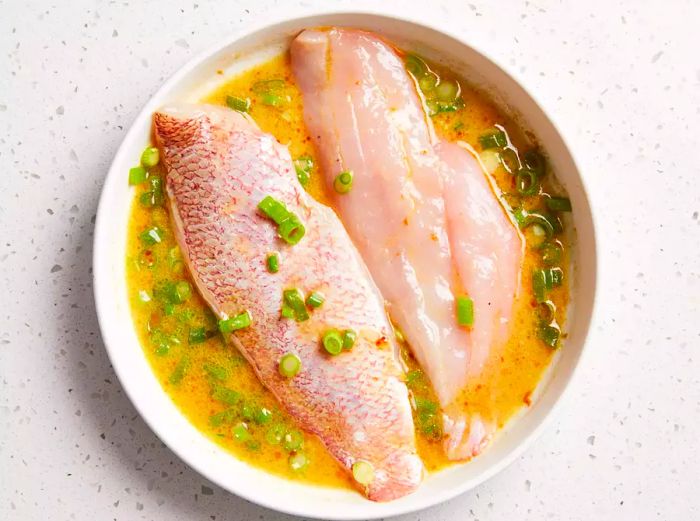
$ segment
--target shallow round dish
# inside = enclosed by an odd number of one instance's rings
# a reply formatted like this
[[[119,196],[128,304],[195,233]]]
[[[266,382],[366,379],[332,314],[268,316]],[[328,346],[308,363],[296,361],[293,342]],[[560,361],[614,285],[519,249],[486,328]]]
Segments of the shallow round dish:
[[[243,31],[193,59],[166,82],[141,111],[116,154],[104,185],[97,216],[94,246],[94,287],[97,313],[104,341],[114,368],[126,392],[141,415],[157,435],[181,458],[205,477],[229,491],[249,500],[282,512],[330,520],[371,519],[415,511],[449,499],[476,486],[510,464],[542,429],[570,382],[581,356],[593,309],[596,280],[596,251],[593,221],[582,177],[560,133],[531,95],[484,53],[456,37],[418,23],[377,14],[344,12],[323,14],[288,20]],[[572,260],[574,266],[567,326],[568,337],[536,393],[531,407],[508,425],[482,455],[469,462],[429,475],[414,494],[389,503],[372,503],[353,491],[317,487],[289,481],[243,463],[195,429],[179,411],[161,387],[147,362],[133,326],[127,295],[125,267],[127,224],[133,194],[127,182],[128,169],[137,161],[151,134],[151,116],[155,110],[169,102],[179,100],[195,101],[236,72],[284,50],[295,35],[304,27],[342,25],[367,29],[383,35],[401,47],[412,50],[448,67],[488,94],[514,120],[535,135],[549,158],[552,169],[568,192],[574,208],[569,227],[575,229]]]

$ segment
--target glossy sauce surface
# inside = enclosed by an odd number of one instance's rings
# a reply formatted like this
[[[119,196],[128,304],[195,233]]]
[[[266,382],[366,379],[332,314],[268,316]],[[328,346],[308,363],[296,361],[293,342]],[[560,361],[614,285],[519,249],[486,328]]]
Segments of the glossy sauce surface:
[[[216,330],[215,320],[196,291],[183,303],[164,309],[153,290],[169,281],[188,280],[165,208],[144,206],[139,200],[149,184],[136,186],[128,235],[127,277],[134,321],[146,355],[163,387],[180,409],[199,430],[243,460],[284,477],[330,486],[351,487],[348,478],[315,437],[303,435],[303,451],[309,463],[295,471],[290,464],[290,451],[285,448],[284,434],[299,434],[292,421],[259,382],[243,357],[231,346],[224,345]],[[515,305],[510,337],[504,345],[494,347],[483,372],[464,389],[459,399],[466,411],[477,413],[501,427],[517,412],[530,403],[530,397],[555,352],[542,343],[537,334],[538,316],[532,290],[531,272],[542,266],[541,253],[536,246],[538,239],[529,229],[525,233],[527,246],[522,273],[520,294]],[[304,125],[301,96],[294,84],[287,56],[280,56],[232,79],[201,101],[225,105],[229,95],[252,99],[250,113],[261,128],[289,147],[292,157],[310,156],[317,163],[313,145]],[[481,94],[461,82],[464,109],[436,114],[432,119],[438,134],[449,140],[463,140],[479,150],[479,136],[502,124],[516,149],[529,149],[523,134]],[[419,452],[428,470],[433,471],[449,464],[442,451],[439,416],[433,406],[436,401],[428,381],[405,346],[403,353],[408,369],[407,383],[416,403],[415,419]],[[284,79],[285,85],[281,93],[285,103],[278,106],[264,105],[254,91],[254,83],[271,79]],[[547,298],[556,306],[556,321],[563,326],[568,294],[567,283],[550,291]],[[330,204],[321,174],[314,168],[307,186],[308,192],[322,203]],[[492,174],[504,194],[515,190],[515,177],[499,167]],[[163,232],[160,243],[146,245],[139,235],[156,225]],[[543,191],[562,195],[550,171],[543,179]],[[210,338],[202,342],[189,343],[192,329],[204,328]],[[527,210],[541,203],[536,197],[524,197],[519,203]],[[568,247],[561,237],[565,247],[561,264],[566,282],[568,275]],[[234,427],[244,420],[249,427],[248,435],[242,440]],[[158,175],[159,166],[150,174]],[[265,408],[271,415],[259,413]]]

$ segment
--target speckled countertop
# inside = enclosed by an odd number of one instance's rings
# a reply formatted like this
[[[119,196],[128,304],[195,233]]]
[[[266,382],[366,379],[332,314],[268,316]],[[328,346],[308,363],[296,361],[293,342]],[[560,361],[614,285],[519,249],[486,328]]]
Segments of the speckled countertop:
[[[696,519],[700,517],[700,245],[700,67],[697,26],[700,4],[696,1],[462,1],[427,2],[381,2],[386,12],[400,10],[459,31],[502,61],[519,80],[535,91],[569,139],[590,183],[592,203],[600,222],[601,264],[600,307],[585,363],[564,410],[542,437],[512,466],[475,490],[444,504],[401,520],[620,519]],[[135,115],[161,82],[198,51],[271,12],[307,13],[327,1],[215,1],[26,2],[0,0],[0,445],[0,520],[204,520],[291,519],[229,495],[188,468],[153,435],[124,395],[107,359],[98,331],[91,288],[91,247],[97,200],[109,163]],[[377,3],[354,0],[335,4],[354,8]]]

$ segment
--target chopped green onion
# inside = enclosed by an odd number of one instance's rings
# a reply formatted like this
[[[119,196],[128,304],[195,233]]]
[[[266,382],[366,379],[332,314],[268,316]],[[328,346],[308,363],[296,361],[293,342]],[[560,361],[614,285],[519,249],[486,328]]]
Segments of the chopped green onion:
[[[160,157],[158,148],[154,147],[147,147],[142,153],[140,161],[142,166],[150,169],[156,166],[159,162]]]
[[[147,172],[145,168],[141,166],[130,168],[129,173],[129,185],[137,185],[142,183],[146,181],[148,176]]]
[[[239,392],[223,387],[218,387],[213,391],[212,396],[213,399],[221,402],[231,406],[235,405],[240,402],[241,396]]]
[[[415,77],[419,79],[427,73],[428,69],[427,65],[421,58],[414,54],[407,54],[405,57],[405,61],[406,69]]]
[[[516,189],[519,194],[526,196],[534,195],[538,193],[540,188],[537,175],[534,171],[527,169],[520,169],[516,175]]]
[[[503,130],[498,129],[498,130],[491,131],[479,137],[479,142],[482,148],[482,149],[497,148],[502,148],[507,146],[508,142],[506,134]]]
[[[245,98],[234,96],[229,95],[226,99],[226,103],[228,107],[239,112],[248,113],[251,105],[250,98]]]
[[[309,319],[309,315],[306,309],[303,295],[300,290],[294,288],[283,291],[283,301],[294,313],[295,320],[301,322]]]
[[[539,338],[548,346],[554,349],[557,348],[560,339],[561,331],[559,327],[555,322],[551,322],[553,323],[541,325],[539,329],[538,334]]]
[[[304,439],[303,434],[298,430],[294,429],[285,433],[283,440],[283,448],[288,451],[296,451],[302,448],[304,443]]]
[[[303,187],[307,186],[310,180],[311,172],[313,168],[313,159],[309,156],[302,156],[297,159],[294,162],[295,169],[297,177],[300,183]]]
[[[253,418],[257,424],[264,424],[268,423],[271,419],[273,414],[270,410],[264,407],[261,407],[255,411]]]
[[[169,383],[172,385],[177,385],[181,382],[185,375],[189,367],[190,362],[189,357],[185,355],[180,360],[175,367],[169,378]]]
[[[219,320],[218,325],[220,332],[226,334],[231,333],[234,331],[246,328],[251,325],[252,321],[250,313],[247,310],[233,317],[225,319]]]
[[[347,170],[342,172],[335,177],[334,183],[334,187],[335,191],[341,194],[346,194],[351,190],[353,183],[353,174],[351,170]]]
[[[521,222],[519,222],[521,230],[533,225],[540,225],[545,231],[545,236],[549,239],[556,233],[560,232],[562,230],[561,223],[557,218],[549,214],[536,212],[532,212],[525,215]]]
[[[352,466],[352,471],[353,477],[355,481],[364,486],[370,485],[374,479],[374,469],[371,463],[363,460],[357,460]]]
[[[147,207],[157,206],[163,203],[163,198],[162,193],[159,193],[151,191],[147,191],[140,195],[139,200],[142,206]]]
[[[437,86],[435,90],[435,96],[438,100],[443,101],[454,101],[458,97],[460,89],[458,84],[452,81],[446,80],[448,81],[441,81]]]
[[[518,207],[513,209],[512,213],[515,220],[521,228],[525,221],[528,214],[527,210],[521,207]]]
[[[526,168],[531,170],[535,172],[538,176],[544,175],[545,171],[545,162],[543,157],[538,151],[533,149],[528,151],[523,154],[523,162]]]
[[[216,379],[220,381],[224,381],[229,378],[229,373],[227,369],[221,365],[213,364],[204,364],[203,368],[207,373],[211,377]]]
[[[284,221],[289,218],[290,214],[283,202],[279,201],[268,195],[263,198],[258,205],[258,209],[265,215],[279,225]]]
[[[192,293],[192,288],[188,281],[180,281],[175,284],[175,289],[177,296],[178,304],[187,301],[191,297]]]
[[[521,164],[520,160],[517,153],[514,149],[509,147],[502,150],[498,152],[500,162],[503,166],[506,171],[510,174],[515,174],[520,170]]]
[[[251,437],[250,433],[249,433],[247,424],[243,422],[240,422],[234,426],[231,431],[234,439],[240,442],[248,441]]]
[[[232,410],[228,409],[215,414],[209,417],[209,422],[212,427],[219,427],[225,423],[231,423],[235,419],[235,415]]]
[[[429,93],[435,88],[437,84],[439,79],[437,75],[431,72],[427,72],[424,76],[420,78],[418,82],[420,90],[425,94]]]
[[[548,265],[552,265],[557,264],[561,260],[563,253],[563,247],[559,241],[544,242],[539,248],[542,256],[542,260],[544,264]]]
[[[281,314],[282,318],[292,319],[295,318],[295,314],[293,309],[288,305],[286,303],[282,305]]]
[[[139,236],[142,242],[147,245],[151,246],[162,242],[163,236],[163,231],[159,227],[155,226],[142,232]]]
[[[343,350],[351,350],[355,343],[357,337],[357,333],[351,329],[345,329],[342,333],[342,346]]]
[[[411,386],[421,381],[423,376],[423,372],[419,369],[416,369],[409,372],[406,376],[406,380],[405,382],[407,386]]]
[[[283,104],[287,101],[287,97],[282,96],[274,93],[263,93],[260,99],[262,104],[269,106],[277,107]]]
[[[538,305],[537,314],[541,322],[548,324],[555,319],[556,305],[552,301],[548,300]]]
[[[266,433],[265,438],[268,443],[272,445],[277,445],[281,443],[283,439],[285,434],[285,430],[284,426],[280,424],[277,424],[270,427]]]
[[[172,316],[175,312],[175,304],[174,304],[170,302],[166,302],[163,307],[163,311],[166,316]]]
[[[308,460],[306,456],[301,452],[297,452],[297,453],[290,455],[288,461],[290,467],[293,471],[297,472],[301,470],[308,465]]]
[[[546,200],[547,207],[553,211],[567,212],[571,212],[572,210],[570,199],[565,197],[551,197]]]
[[[282,376],[289,378],[293,377],[298,374],[301,369],[302,364],[300,358],[296,355],[292,353],[287,353],[281,357],[279,364],[279,371]]]
[[[277,273],[279,270],[279,255],[276,253],[272,253],[267,256],[266,262],[267,268],[270,273]]]
[[[149,177],[148,181],[153,192],[157,192],[162,194],[163,185],[163,181],[161,177],[156,175],[154,175]]]
[[[547,289],[551,289],[559,286],[563,283],[564,274],[562,269],[558,267],[556,267],[545,270],[547,286]]]
[[[474,322],[474,313],[473,300],[467,296],[458,296],[456,300],[457,312],[457,320],[459,325],[466,326],[472,326]]]
[[[207,340],[208,334],[206,328],[202,326],[203,327],[198,327],[190,329],[189,334],[188,340],[189,344],[198,344],[203,342]]]
[[[340,354],[343,349],[343,339],[340,333],[337,329],[330,329],[323,334],[322,339],[322,344],[324,348],[327,353],[333,356]]]
[[[242,418],[246,420],[252,420],[254,416],[254,410],[252,406],[246,403],[243,403],[241,407],[240,413]]]
[[[547,299],[546,294],[548,289],[547,286],[547,278],[545,270],[534,270],[532,276],[532,282],[533,292],[535,299],[538,303],[544,303]]]
[[[313,292],[306,298],[306,305],[311,308],[318,308],[325,302],[325,298],[323,294],[319,292]]]
[[[290,245],[295,245],[302,239],[305,234],[305,228],[296,215],[291,214],[286,220],[279,224],[278,232],[281,238]]]

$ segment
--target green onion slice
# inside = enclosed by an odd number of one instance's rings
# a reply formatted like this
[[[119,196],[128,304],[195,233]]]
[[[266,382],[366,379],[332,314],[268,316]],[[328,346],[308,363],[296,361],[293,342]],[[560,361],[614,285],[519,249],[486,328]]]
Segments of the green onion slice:
[[[325,298],[323,294],[319,292],[313,292],[306,298],[306,305],[311,308],[318,308],[325,302]]]
[[[538,193],[540,188],[537,175],[534,171],[527,169],[520,169],[516,175],[516,189],[519,194],[526,196],[534,195]]]
[[[351,190],[353,183],[353,174],[351,170],[346,170],[337,175],[334,181],[334,187],[335,191],[341,194],[346,194]]]
[[[424,76],[420,78],[418,82],[420,90],[426,95],[435,89],[439,79],[437,75],[431,72],[426,72]]]
[[[304,444],[304,437],[300,430],[293,429],[286,432],[283,438],[283,448],[288,451],[296,451],[302,448]]]
[[[296,215],[291,214],[286,220],[279,224],[278,232],[281,238],[290,245],[295,245],[302,239],[305,234],[305,228]]]
[[[160,157],[158,148],[154,147],[147,147],[142,153],[140,161],[142,166],[150,169],[156,166],[159,162]]]
[[[404,59],[407,71],[415,77],[419,79],[428,72],[428,68],[425,62],[421,58],[414,54],[407,54]]]
[[[309,319],[309,315],[306,308],[303,295],[299,289],[294,288],[283,291],[283,315],[284,313],[284,304],[293,311],[295,320],[301,322]]]
[[[189,344],[198,344],[203,342],[208,339],[209,335],[205,327],[196,327],[191,329],[190,330],[188,340]]]
[[[267,256],[266,262],[267,268],[270,273],[277,273],[279,270],[279,255],[276,253],[272,253]]]
[[[147,245],[151,246],[162,242],[163,238],[163,232],[159,227],[155,226],[143,231],[139,236],[142,242]]]
[[[519,171],[521,167],[521,163],[517,153],[513,148],[508,147],[501,150],[498,154],[500,162],[503,166],[506,171],[511,174],[515,174]]]
[[[340,333],[337,329],[332,329],[325,332],[322,337],[322,344],[327,353],[333,356],[338,355],[343,349],[343,339]]]
[[[559,327],[553,320],[550,324],[542,324],[538,330],[538,337],[548,346],[553,349],[557,349],[561,333],[561,329]]]
[[[251,438],[251,434],[249,433],[247,424],[243,422],[239,422],[239,423],[235,425],[232,429],[232,435],[235,440],[241,442],[247,441]]]
[[[473,300],[467,296],[458,296],[456,300],[457,312],[457,320],[459,325],[469,327],[473,325],[474,321],[474,313]]]
[[[572,210],[571,203],[569,198],[563,197],[551,197],[546,200],[547,207],[552,211],[569,212],[573,211]]]
[[[489,132],[479,137],[479,142],[482,148],[482,149],[497,148],[502,148],[508,145],[508,140],[504,130],[498,129]]]
[[[550,283],[550,288],[547,287],[547,276],[545,270],[534,270],[532,276],[532,286],[535,299],[538,304],[544,303],[547,299],[547,290],[552,288]]]
[[[345,329],[342,334],[342,341],[343,339],[342,348],[345,350],[351,350],[356,342],[357,334],[353,329]]]
[[[138,166],[130,169],[129,172],[129,185],[137,185],[142,183],[146,181],[148,175],[146,169],[142,166]]]
[[[302,156],[297,159],[294,162],[295,169],[297,177],[300,183],[303,187],[307,186],[310,180],[311,174],[313,167],[313,159],[309,156]]]
[[[289,456],[288,462],[291,469],[295,472],[300,471],[307,466],[308,462],[307,458],[302,452],[297,452]]]
[[[244,98],[230,95],[226,97],[226,103],[228,107],[239,112],[248,113],[251,105],[251,101],[248,97]]]
[[[448,80],[439,83],[435,89],[435,97],[440,101],[448,101],[446,102],[454,101],[459,96],[460,90],[459,85],[455,82]]]
[[[293,377],[298,374],[301,369],[302,364],[300,358],[296,355],[292,353],[287,353],[281,357],[279,363],[279,371],[282,376],[289,378]]]
[[[556,305],[550,300],[548,300],[538,305],[537,312],[538,317],[542,323],[549,323],[555,319]]]
[[[232,333],[234,331],[246,328],[250,326],[252,322],[251,314],[247,310],[235,316],[225,319],[219,320],[218,325],[220,332],[226,334]]]
[[[284,203],[268,195],[263,198],[258,205],[258,209],[265,215],[279,225],[285,220],[289,218],[290,214]]]
[[[374,468],[371,463],[364,460],[357,460],[352,466],[352,471],[353,477],[355,481],[364,486],[370,485],[374,479]]]
[[[563,254],[563,247],[560,241],[555,240],[553,241],[549,241],[542,244],[539,249],[542,256],[542,260],[545,265],[552,265],[556,264],[561,261]]]

